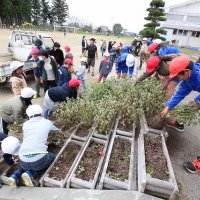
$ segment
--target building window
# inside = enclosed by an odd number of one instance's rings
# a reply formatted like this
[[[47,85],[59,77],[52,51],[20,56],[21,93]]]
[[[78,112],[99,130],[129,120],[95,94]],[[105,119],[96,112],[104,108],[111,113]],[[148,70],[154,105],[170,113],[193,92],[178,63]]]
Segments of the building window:
[[[200,37],[200,32],[197,32],[196,37]]]
[[[183,34],[183,30],[179,30],[178,33],[178,35],[182,35]]]
[[[187,30],[184,30],[183,33],[184,36],[186,36],[188,32]]]
[[[174,29],[173,32],[174,35],[176,35],[178,31],[177,29]]]
[[[193,37],[195,37],[197,32],[195,31],[193,31],[192,34]]]

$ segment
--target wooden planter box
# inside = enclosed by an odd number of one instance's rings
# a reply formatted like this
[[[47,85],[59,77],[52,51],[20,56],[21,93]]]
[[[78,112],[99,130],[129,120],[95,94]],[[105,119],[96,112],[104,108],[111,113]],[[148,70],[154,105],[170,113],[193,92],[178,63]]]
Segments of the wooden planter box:
[[[157,196],[162,198],[173,199],[176,193],[178,192],[178,188],[174,173],[170,159],[167,148],[165,140],[163,135],[161,132],[162,142],[162,146],[163,152],[167,162],[167,166],[169,175],[169,180],[167,181],[154,178],[150,177],[150,176],[147,172],[145,160],[145,156],[144,135],[145,132],[142,128],[138,139],[138,189],[141,193],[142,192]],[[158,135],[147,133],[147,135],[154,137],[158,137]]]
[[[134,148],[135,142],[134,144],[135,138],[135,130],[133,130],[132,137],[131,139],[129,134],[128,136],[130,137],[127,137],[126,133],[125,136],[119,135],[118,134],[118,130],[115,129],[111,139],[108,151],[105,162],[103,170],[100,181],[97,188],[100,189],[106,188],[108,189],[119,190],[123,189],[124,190],[131,190],[136,181],[137,180],[133,180],[134,174],[133,176],[134,162]],[[116,138],[120,138],[129,141],[131,145],[130,160],[129,169],[128,180],[123,181],[121,180],[117,180],[110,177],[109,176],[107,173],[109,163],[113,149],[114,143]],[[120,165],[120,162],[119,163]]]
[[[83,189],[87,188],[90,189],[94,189],[96,185],[99,175],[104,159],[104,155],[106,151],[108,145],[108,141],[102,140],[97,138],[93,138],[92,135],[91,135],[84,148],[84,149],[81,154],[67,182],[66,188],[70,188],[70,187]],[[77,177],[76,174],[77,171],[80,164],[81,164],[82,160],[83,159],[87,149],[90,145],[93,141],[94,142],[98,144],[103,144],[104,147],[103,148],[101,153],[102,153],[101,157],[98,163],[98,166],[96,170],[95,174],[91,180],[87,181]]]
[[[70,174],[73,169],[73,168],[77,161],[84,147],[84,143],[77,141],[73,140],[72,137],[66,142],[66,143],[61,150],[54,161],[51,165],[47,170],[43,176],[40,180],[40,182],[41,186],[58,187],[64,187],[67,180]],[[51,177],[50,176],[51,171],[54,170],[54,166],[55,166],[60,157],[71,142],[77,144],[81,146],[81,147],[78,153],[74,159],[74,160],[68,172],[65,176],[65,178],[60,180],[56,180],[55,178]]]

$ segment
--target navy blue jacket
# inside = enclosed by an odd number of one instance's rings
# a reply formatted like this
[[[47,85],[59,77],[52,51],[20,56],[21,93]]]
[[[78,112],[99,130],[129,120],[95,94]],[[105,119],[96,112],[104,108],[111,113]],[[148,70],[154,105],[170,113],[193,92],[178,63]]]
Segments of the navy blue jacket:
[[[76,99],[77,97],[77,90],[78,89],[69,87],[68,83],[66,83],[61,86],[57,87],[55,87],[48,89],[48,94],[50,98],[53,102],[60,102],[67,101],[67,98],[72,98]]]
[[[57,86],[61,86],[65,83],[68,83],[71,79],[71,73],[69,73],[67,68],[65,66],[61,66],[61,68],[60,66],[58,70],[59,72],[59,76],[57,84]]]
[[[178,104],[188,95],[192,92],[190,91],[195,91],[200,92],[200,64],[194,64],[193,67],[192,73],[188,80],[186,81],[182,81],[178,89],[175,94],[167,104],[167,107],[170,109],[172,109]],[[195,101],[196,102],[200,102],[200,95],[199,95],[194,99]]]
[[[34,73],[34,76],[38,78],[42,77],[42,68],[39,68],[37,65],[37,67],[33,69]],[[39,58],[38,58],[35,60],[32,61],[36,63],[39,61]]]

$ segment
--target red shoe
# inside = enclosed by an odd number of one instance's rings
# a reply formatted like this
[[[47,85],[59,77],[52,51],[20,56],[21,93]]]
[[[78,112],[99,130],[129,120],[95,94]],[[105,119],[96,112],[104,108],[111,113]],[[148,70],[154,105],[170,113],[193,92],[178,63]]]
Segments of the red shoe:
[[[196,159],[191,162],[184,162],[183,165],[184,168],[191,173],[195,173],[200,172],[200,156],[198,156],[197,159]]]

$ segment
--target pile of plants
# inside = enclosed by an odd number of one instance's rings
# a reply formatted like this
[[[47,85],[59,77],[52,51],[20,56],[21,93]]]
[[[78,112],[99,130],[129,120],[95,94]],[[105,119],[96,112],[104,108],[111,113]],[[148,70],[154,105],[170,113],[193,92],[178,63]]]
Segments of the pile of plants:
[[[120,127],[126,128],[127,127],[131,127],[128,129],[131,129],[133,122],[138,116],[141,112],[141,110],[145,110],[145,114],[154,115],[159,112],[163,109],[164,97],[164,91],[163,93],[161,82],[155,78],[151,78],[136,85],[134,85],[130,79],[126,79],[121,81],[117,81],[113,79],[107,81],[103,84],[95,83],[90,86],[86,95],[83,97],[76,100],[72,99],[68,99],[67,102],[61,103],[55,114],[56,123],[69,128],[80,123],[82,123],[84,127],[90,128],[91,126],[95,125],[97,131],[101,134],[107,134],[116,118],[116,117],[120,117]]]

